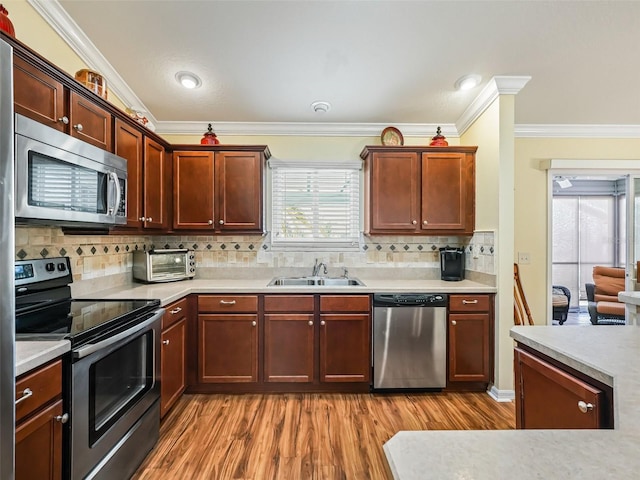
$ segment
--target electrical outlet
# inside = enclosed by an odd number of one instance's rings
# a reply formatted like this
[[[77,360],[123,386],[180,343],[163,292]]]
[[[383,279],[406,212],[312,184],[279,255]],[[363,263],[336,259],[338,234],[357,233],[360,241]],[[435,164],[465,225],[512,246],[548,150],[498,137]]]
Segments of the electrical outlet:
[[[518,252],[518,264],[530,264],[530,254],[526,252]]]

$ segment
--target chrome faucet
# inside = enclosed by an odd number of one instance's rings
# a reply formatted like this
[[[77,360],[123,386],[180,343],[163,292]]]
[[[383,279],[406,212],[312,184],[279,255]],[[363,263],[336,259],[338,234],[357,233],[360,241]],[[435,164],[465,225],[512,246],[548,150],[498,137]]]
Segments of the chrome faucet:
[[[318,276],[321,267],[323,267],[323,272],[325,276],[328,272],[327,265],[323,262],[318,263],[318,259],[316,258],[312,273],[312,276]]]

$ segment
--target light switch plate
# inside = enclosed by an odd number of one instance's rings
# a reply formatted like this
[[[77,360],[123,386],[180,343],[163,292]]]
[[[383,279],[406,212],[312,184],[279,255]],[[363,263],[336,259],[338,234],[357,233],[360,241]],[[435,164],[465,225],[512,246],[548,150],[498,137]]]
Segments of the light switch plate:
[[[518,264],[530,264],[530,254],[526,252],[518,252]]]

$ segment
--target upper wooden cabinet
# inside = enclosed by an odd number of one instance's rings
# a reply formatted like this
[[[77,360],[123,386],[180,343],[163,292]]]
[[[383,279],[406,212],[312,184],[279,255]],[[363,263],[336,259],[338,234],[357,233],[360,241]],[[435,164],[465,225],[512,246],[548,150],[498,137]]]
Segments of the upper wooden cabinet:
[[[144,140],[142,132],[119,119],[115,120],[115,141],[114,150],[115,154],[127,159],[127,227],[140,227],[143,214],[142,204],[143,180],[143,150]]]
[[[71,90],[62,83],[14,54],[14,99],[16,112],[108,151],[112,151],[112,139],[113,117],[111,113],[99,106],[88,97]]]
[[[366,162],[366,208],[365,219],[366,231],[371,234],[472,235],[475,225],[475,154],[477,147],[397,147],[366,147],[360,155]]]
[[[231,147],[211,147],[207,150],[201,149],[177,150],[173,152],[173,228],[183,230],[208,230],[220,233],[236,232],[241,233],[263,233],[263,178],[264,162],[269,155],[267,147]]]

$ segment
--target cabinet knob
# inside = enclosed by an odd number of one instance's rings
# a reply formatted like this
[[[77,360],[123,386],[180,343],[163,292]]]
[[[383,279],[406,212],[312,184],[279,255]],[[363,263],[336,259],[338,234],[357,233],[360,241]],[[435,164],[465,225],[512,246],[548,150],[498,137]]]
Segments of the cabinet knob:
[[[61,117],[57,120],[66,125],[70,124],[69,123],[69,118],[66,116],[62,116],[64,117]]]
[[[33,391],[29,388],[27,388],[22,392],[22,396],[18,399],[14,401],[16,405],[21,402],[25,400],[33,395]]]
[[[152,222],[153,220],[153,218],[151,217],[147,217],[146,220],[148,222]]]
[[[423,222],[423,225],[427,225],[428,223],[427,219],[426,221],[425,219]]]
[[[213,220],[208,220],[208,224],[211,225],[213,225],[214,221],[213,223]]]
[[[144,216],[143,216],[139,218],[139,221],[144,222],[146,220]]]
[[[83,130],[83,125],[79,123],[73,126],[73,128],[79,132],[82,132]]]
[[[257,322],[256,321],[252,321],[252,326],[254,326],[254,328],[257,324]]]
[[[326,323],[323,319],[320,323],[321,326],[324,326]]]
[[[416,225],[417,223],[416,219],[415,221],[414,219],[412,222],[413,225]]]
[[[170,340],[168,339],[164,340],[162,342],[163,345],[168,345],[170,344]]]
[[[224,220],[220,219],[218,223],[221,225],[223,225],[225,223]]]
[[[578,405],[577,403],[579,409],[582,413],[586,413],[593,410],[594,409],[594,405],[590,403],[587,403],[583,401],[578,401]]]
[[[69,419],[69,414],[67,413],[62,414],[64,415],[59,415],[53,418],[57,421],[63,424],[67,423]]]
[[[451,323],[453,326],[457,325],[457,322],[454,320],[452,320]]]
[[[308,321],[308,325],[311,326],[313,326],[313,321],[309,320],[311,321]]]

